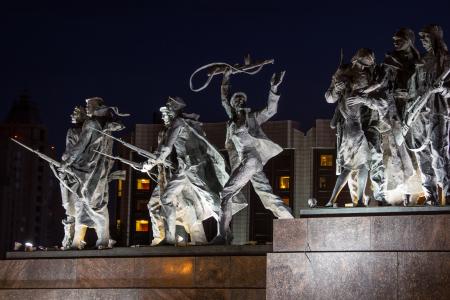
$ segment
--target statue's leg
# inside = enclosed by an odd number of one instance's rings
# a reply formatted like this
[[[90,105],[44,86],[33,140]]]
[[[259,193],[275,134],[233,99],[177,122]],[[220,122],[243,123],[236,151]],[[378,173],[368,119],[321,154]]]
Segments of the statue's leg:
[[[358,203],[357,201],[358,206],[366,206],[365,200],[364,197],[364,192],[366,187],[368,176],[368,172],[369,172],[367,168],[363,166],[363,167],[360,168],[358,174],[358,181],[357,179],[358,187]]]
[[[74,237],[72,244],[72,248],[78,249],[80,250],[84,248],[85,244],[84,239],[86,234],[87,226],[82,224],[75,224],[75,228]]]
[[[351,172],[351,170],[344,168],[343,169],[341,173],[338,177],[329,202],[324,206],[329,207],[333,206],[340,192],[347,182]]]
[[[99,209],[95,209],[95,214],[92,218],[95,224],[94,226],[97,236],[96,246],[100,249],[104,248],[108,248],[110,243],[110,239],[109,218],[109,214],[107,205],[105,204],[104,206]]]
[[[269,209],[277,218],[284,219],[292,219],[293,217],[291,210],[288,206],[286,206],[280,197],[274,194],[272,188],[268,179],[263,171],[259,171],[252,176],[251,181],[254,189],[266,209]]]
[[[227,242],[226,240],[230,233],[230,225],[232,217],[232,203],[231,199],[248,183],[254,174],[262,169],[261,163],[255,158],[244,158],[241,162],[238,167],[233,170],[228,180],[220,194],[221,198],[221,213],[219,221],[219,227],[218,234],[211,243],[216,244],[223,244]]]
[[[442,187],[443,196],[446,197],[447,196],[449,183],[448,174],[449,163],[448,158],[449,145],[448,138],[449,140],[448,131],[448,121],[441,115],[436,114],[432,117],[430,137],[430,140],[432,164],[433,169],[436,175],[436,180],[438,184]],[[440,205],[437,201],[436,205]]]
[[[147,205],[149,212],[150,219],[152,226],[152,232],[153,238],[152,245],[156,245],[164,239],[164,222],[161,215],[162,211],[161,206],[160,192],[160,188],[159,183],[155,188]]]
[[[432,159],[431,148],[429,144],[423,150],[419,152],[415,152],[416,157],[418,164],[420,172],[422,184],[422,188],[426,197],[426,201],[434,204],[438,201],[437,188],[436,177],[432,165]]]
[[[372,184],[374,199],[380,202],[386,202],[385,195],[386,189],[385,168],[383,160],[382,143],[381,134],[374,129],[370,129],[366,134],[369,145],[370,153],[370,177]]]
[[[164,219],[165,238],[164,243],[175,244],[176,222],[176,212],[175,205],[176,197],[180,194],[187,184],[186,180],[186,176],[183,171],[173,176],[168,183],[164,192],[161,198],[161,211],[163,215]]]
[[[358,172],[359,174],[358,170],[352,170],[348,178],[347,183],[352,201],[355,206],[358,204]]]

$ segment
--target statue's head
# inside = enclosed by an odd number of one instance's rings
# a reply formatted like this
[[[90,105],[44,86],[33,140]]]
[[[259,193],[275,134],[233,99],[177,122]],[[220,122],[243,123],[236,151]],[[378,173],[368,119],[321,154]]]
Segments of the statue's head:
[[[237,92],[233,94],[230,101],[230,105],[235,109],[237,109],[242,108],[245,104],[247,100],[247,95],[243,92]]]
[[[408,28],[401,28],[395,33],[393,37],[393,41],[394,49],[397,51],[405,51],[412,47],[414,47],[415,40],[415,36],[414,31]]]
[[[441,27],[438,25],[432,24],[424,27],[419,33],[420,39],[425,50],[428,52],[439,50],[441,49],[447,51],[447,47],[443,39],[443,31]]]
[[[76,106],[74,109],[73,113],[70,115],[71,119],[71,123],[75,124],[79,124],[83,123],[86,120],[87,116],[86,109],[82,106]]]
[[[166,126],[171,124],[172,120],[176,117],[181,113],[183,108],[187,106],[186,105],[182,98],[178,97],[169,97],[167,101],[165,106],[161,107],[160,110],[162,114],[162,118],[164,123]]]
[[[357,65],[360,67],[364,68],[369,67],[373,67],[375,63],[375,56],[374,52],[370,49],[366,48],[362,48],[358,50],[357,50],[356,54],[352,57],[351,61],[353,65]]]
[[[89,117],[93,116],[95,111],[100,107],[104,105],[104,100],[100,97],[92,97],[86,99],[86,112]]]

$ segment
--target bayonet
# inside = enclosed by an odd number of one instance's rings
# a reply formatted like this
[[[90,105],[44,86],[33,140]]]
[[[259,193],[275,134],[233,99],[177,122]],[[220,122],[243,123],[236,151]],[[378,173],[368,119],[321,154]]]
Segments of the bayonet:
[[[116,141],[128,148],[134,151],[138,154],[152,161],[156,161],[158,157],[154,154],[146,150],[140,148],[130,143],[126,142],[119,138],[117,138],[109,134],[95,128],[91,127],[90,128],[106,136],[111,138]],[[167,161],[161,163],[166,167],[173,169],[173,167],[171,163]],[[108,154],[103,154],[106,155]]]
[[[61,163],[44,154],[37,150],[35,150],[22,143],[17,140],[13,138],[10,138],[11,140],[28,150],[34,153],[40,157],[42,159],[46,161],[57,168],[61,168]],[[76,175],[70,170],[66,169],[64,172],[71,175],[76,177]]]
[[[143,168],[143,163],[133,162],[135,161],[128,160],[124,158],[117,156],[110,155],[100,151],[94,150],[94,152],[98,153],[104,156],[114,160],[117,160],[132,167],[133,169],[143,172],[142,170]],[[149,171],[147,172],[146,172],[151,179],[157,183],[158,182],[154,177],[155,175]]]

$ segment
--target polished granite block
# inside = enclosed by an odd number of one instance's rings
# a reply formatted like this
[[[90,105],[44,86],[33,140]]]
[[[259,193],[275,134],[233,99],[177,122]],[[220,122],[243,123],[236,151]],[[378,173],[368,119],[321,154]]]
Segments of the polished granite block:
[[[195,286],[194,275],[196,271],[194,266],[195,264],[195,257],[150,257],[148,258],[135,258],[134,269],[135,270],[133,275],[135,287],[190,287]]]
[[[273,252],[291,251],[295,251],[299,249],[305,249],[307,245],[307,219],[277,219],[273,224]],[[292,230],[293,227],[296,230]]]
[[[351,216],[317,217],[292,220],[274,220],[274,240],[273,248],[274,252],[332,251],[403,251],[407,250],[418,251],[450,251],[450,214],[415,214],[413,215],[398,215],[364,216],[357,217]],[[296,235],[299,241],[293,240]],[[307,243],[305,246],[305,234]]]
[[[232,288],[265,288],[266,284],[266,256],[231,256],[230,273],[230,284]]]
[[[267,261],[267,299],[390,299],[396,299],[396,294],[391,292],[396,289],[397,277],[397,254],[385,252],[350,252],[346,253],[338,252],[331,253],[276,253],[268,254]]]
[[[435,300],[442,299],[450,299],[450,252],[398,252],[398,299],[431,299]]]
[[[88,259],[84,258],[75,260],[76,263],[77,287],[90,288],[115,287],[133,287],[134,265],[134,258],[96,258]]]
[[[230,279],[231,275],[230,270],[230,257],[195,257],[195,285],[201,287],[218,287],[216,288],[229,287],[230,285]]]
[[[86,299],[86,297],[81,299],[78,290],[74,289],[0,289],[0,299],[17,300],[59,300],[63,299],[66,300],[77,300]]]
[[[316,251],[329,251],[366,250],[370,249],[370,219],[366,217],[346,217],[344,218],[315,218],[307,219],[308,233],[308,240],[309,246],[307,250]]]
[[[49,259],[43,259],[39,260],[13,260],[1,261],[0,274],[2,276],[1,285],[4,288],[38,288],[69,288],[75,286],[76,275],[75,266],[75,261],[68,259],[55,260]]]

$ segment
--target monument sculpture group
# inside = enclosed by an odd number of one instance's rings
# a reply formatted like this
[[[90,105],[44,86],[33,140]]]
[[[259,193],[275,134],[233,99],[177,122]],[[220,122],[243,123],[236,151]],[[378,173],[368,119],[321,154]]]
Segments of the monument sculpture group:
[[[209,141],[196,114],[185,112],[187,104],[180,97],[169,97],[164,106],[160,108],[164,125],[158,136],[158,148],[152,153],[114,137],[111,133],[125,128],[119,119],[124,116],[116,107],[107,106],[101,97],[86,98],[86,107],[77,106],[71,116],[73,126],[67,132],[65,150],[60,163],[34,150],[41,157],[47,160],[60,182],[62,201],[67,217],[62,221],[65,234],[61,249],[83,249],[86,228],[94,228],[98,238],[96,245],[99,249],[112,247],[114,243],[109,234],[108,197],[108,183],[124,175],[111,171],[115,158],[141,172],[147,174],[157,182],[148,204],[153,234],[152,245],[172,245],[189,242],[196,244],[230,244],[232,237],[230,225],[233,215],[248,205],[240,189],[250,182],[265,208],[270,210],[278,218],[293,218],[292,212],[274,192],[263,170],[265,163],[283,150],[263,133],[261,125],[275,115],[280,97],[278,90],[286,72],[275,73],[270,80],[267,106],[259,111],[246,107],[247,95],[243,92],[236,92],[230,96],[230,80],[233,75],[241,73],[256,74],[266,65],[274,62],[251,63],[248,58],[243,66],[232,66],[225,63],[214,63],[199,68],[191,77],[191,90],[198,92],[207,87],[214,76],[222,75],[221,100],[228,119],[225,146],[229,158],[228,162]],[[399,30],[393,36],[393,50],[386,55],[383,62],[376,64],[374,52],[367,48],[360,48],[346,65],[341,62],[324,97],[328,103],[336,103],[336,109],[331,124],[337,134],[337,181],[327,206],[333,206],[342,188],[347,184],[354,202],[361,206],[367,206],[371,199],[383,204],[398,203],[398,196],[405,205],[416,202],[420,184],[428,205],[438,205],[443,197],[450,203],[449,176],[449,111],[450,85],[447,79],[450,72],[450,59],[441,27],[429,24],[418,33],[425,52],[421,55],[415,46],[415,33],[406,27]],[[114,140],[147,159],[144,163],[133,162],[112,154]],[[202,222],[212,217],[217,223],[217,235],[209,242],[206,237]],[[207,70],[208,80],[202,87],[195,89],[192,83],[193,76],[203,70]],[[177,221],[182,224],[189,237],[177,235],[176,228]],[[231,165],[231,173],[227,173],[227,165]]]

